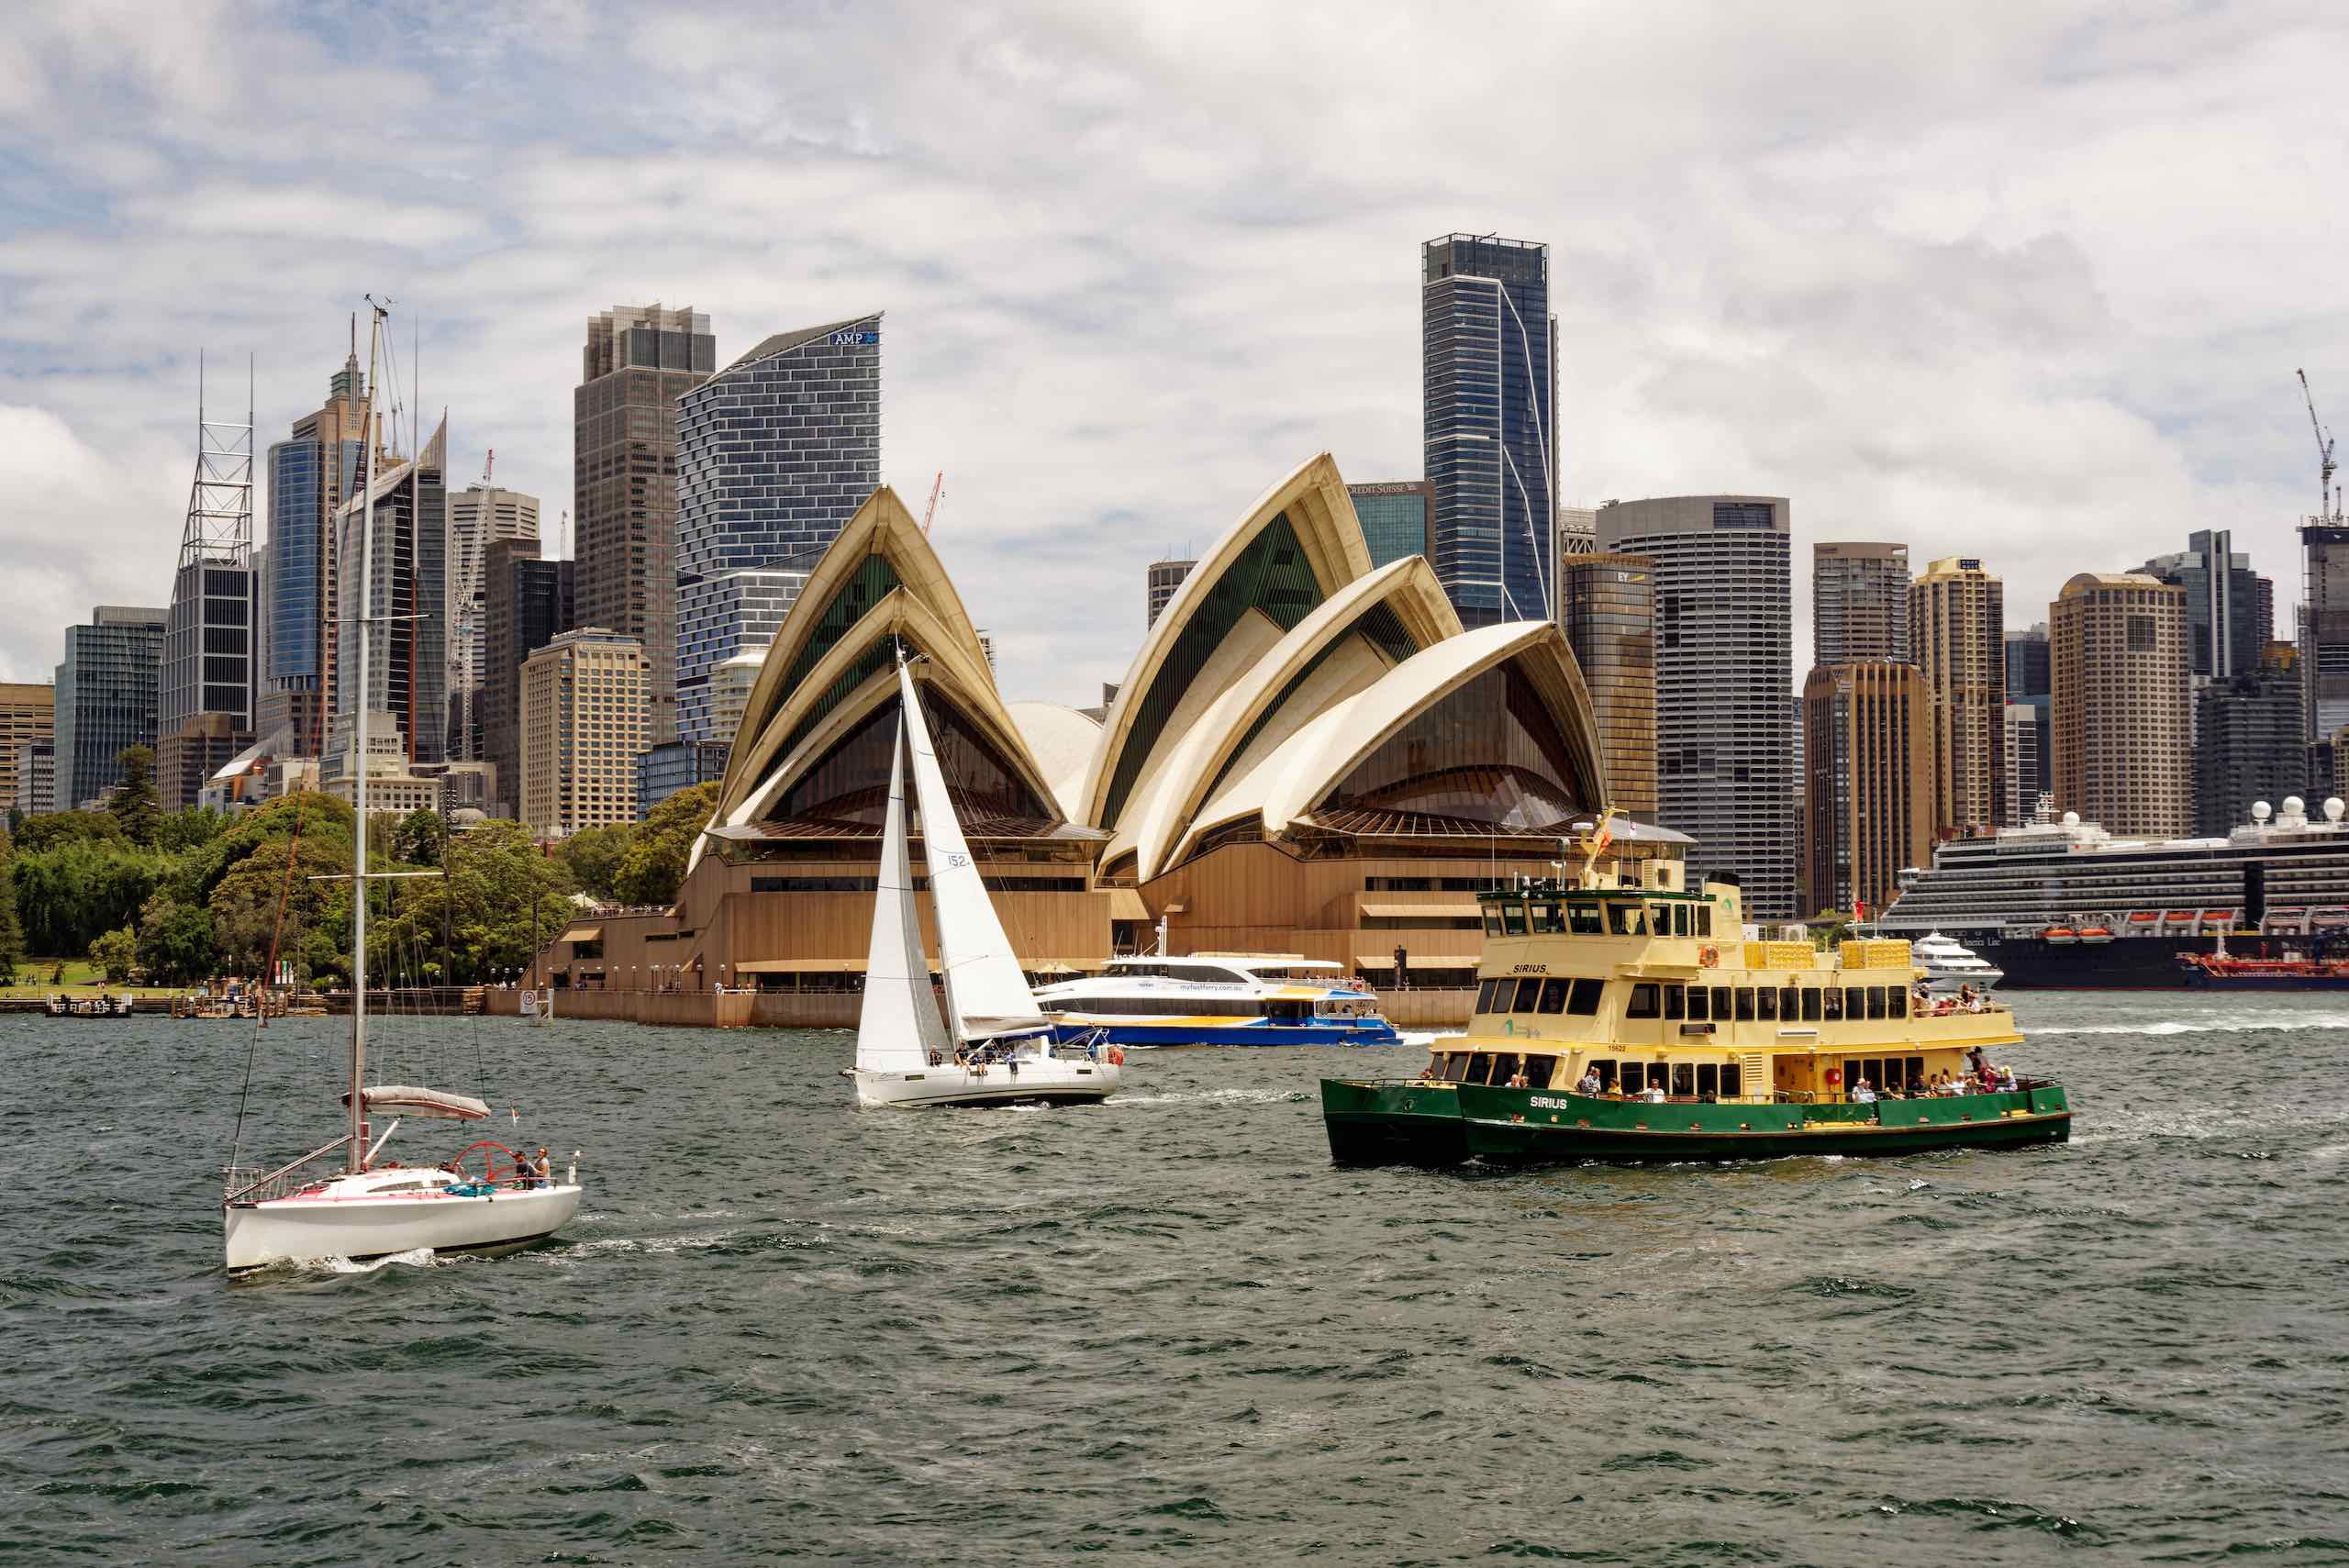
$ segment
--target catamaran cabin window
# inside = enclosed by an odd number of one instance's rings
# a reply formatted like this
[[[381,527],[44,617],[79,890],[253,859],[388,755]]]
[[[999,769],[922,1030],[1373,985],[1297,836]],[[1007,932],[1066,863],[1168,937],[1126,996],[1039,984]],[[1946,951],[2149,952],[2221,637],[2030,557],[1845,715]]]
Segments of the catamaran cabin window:
[[[1880,985],[1866,987],[1866,1016],[1870,1020],[1882,1019],[1886,1015],[1886,988]]]
[[[1496,989],[1505,982],[1497,978],[1486,978],[1481,982],[1475,1011],[1480,1014],[1492,1013],[1495,1009],[1494,1004]]]
[[[1572,934],[1584,935],[1595,935],[1603,934],[1601,908],[1595,903],[1577,903],[1568,906],[1569,929]]]
[[[1611,903],[1607,906],[1609,929],[1612,935],[1641,935],[1642,924],[1641,906],[1634,903]]]
[[[1624,1061],[1620,1070],[1621,1092],[1627,1096],[1636,1096],[1645,1090],[1645,1073],[1644,1064],[1636,1061]]]
[[[1501,906],[1505,934],[1513,937],[1521,937],[1527,935],[1527,921],[1524,905],[1510,901]]]
[[[1471,1054],[1466,1052],[1450,1053],[1446,1062],[1443,1074],[1445,1081],[1457,1084],[1464,1081],[1472,1061]]]
[[[1735,1017],[1738,1021],[1753,1021],[1756,1016],[1755,991],[1751,987],[1734,987],[1735,1007]]]
[[[1704,1100],[1717,1099],[1719,1095],[1719,1067],[1712,1063],[1700,1063],[1696,1066],[1695,1084],[1696,1093],[1698,1098]]]
[[[1757,1018],[1762,1021],[1773,1021],[1776,1018],[1778,993],[1775,988],[1764,987],[1756,991]]]
[[[1683,985],[1678,984],[1666,984],[1664,992],[1664,1016],[1666,1021],[1681,1021],[1686,1016],[1686,993]]]
[[[1563,1012],[1572,982],[1564,978],[1551,978],[1542,982],[1538,1006],[1539,1012],[1547,1016]]]
[[[1659,987],[1655,983],[1641,982],[1632,984],[1625,1016],[1628,1019],[1651,1019],[1659,1017]]]
[[[1501,919],[1497,910],[1487,906],[1482,912],[1485,935],[1488,937],[1498,937],[1504,934]]]
[[[1537,978],[1528,978],[1519,981],[1511,1010],[1516,1013],[1530,1013],[1535,1010],[1543,982]]]
[[[1800,1016],[1800,992],[1795,985],[1789,984],[1782,988],[1780,998],[1780,1018],[1786,1021],[1797,1021]]]
[[[1685,904],[1672,906],[1672,932],[1676,937],[1689,937],[1692,933],[1692,921],[1690,906]]]
[[[1801,992],[1801,1018],[1808,1022],[1821,1021],[1822,991],[1817,987],[1804,987]]]
[[[1865,990],[1859,987],[1846,987],[1843,992],[1844,999],[1844,1018],[1854,1021],[1857,1021],[1866,1017]]]
[[[1598,1075],[1601,1093],[1611,1091],[1617,1083],[1617,1062],[1612,1059],[1602,1059],[1590,1062],[1587,1065],[1589,1071],[1594,1072]]]
[[[1730,1021],[1732,1017],[1731,988],[1718,985],[1710,988],[1711,1003],[1710,1008],[1712,1018],[1716,1021]]]
[[[1907,1016],[1908,991],[1905,987],[1894,986],[1887,988],[1888,1016],[1894,1018],[1901,1018]]]
[[[1840,1021],[1844,1016],[1842,989],[1839,987],[1827,987],[1822,994],[1822,1021]]]
[[[1531,906],[1531,930],[1536,934],[1554,934],[1564,931],[1560,907],[1553,903],[1536,903]]]
[[[1596,1016],[1603,997],[1604,982],[1592,978],[1585,978],[1573,981],[1566,1012],[1575,1016]]]
[[[1742,1096],[1741,1075],[1741,1067],[1733,1062],[1720,1066],[1720,1097],[1734,1099]]]
[[[1710,993],[1708,987],[1693,985],[1687,988],[1687,1017],[1692,1021],[1706,1021],[1709,1017],[1709,1000]]]
[[[1693,1064],[1686,1062],[1675,1063],[1671,1070],[1671,1093],[1677,1097],[1692,1097],[1696,1092]]]

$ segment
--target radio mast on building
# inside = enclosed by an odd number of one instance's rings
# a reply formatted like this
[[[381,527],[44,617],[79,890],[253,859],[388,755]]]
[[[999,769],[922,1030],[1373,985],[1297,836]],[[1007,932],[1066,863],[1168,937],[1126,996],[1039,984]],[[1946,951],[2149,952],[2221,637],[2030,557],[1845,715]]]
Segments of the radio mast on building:
[[[206,395],[204,359],[200,350],[198,450],[168,612],[159,694],[156,783],[166,809],[192,805],[206,776],[252,740],[255,680],[255,611],[252,493],[254,435],[251,361],[249,356],[247,418],[241,423],[210,417]]]

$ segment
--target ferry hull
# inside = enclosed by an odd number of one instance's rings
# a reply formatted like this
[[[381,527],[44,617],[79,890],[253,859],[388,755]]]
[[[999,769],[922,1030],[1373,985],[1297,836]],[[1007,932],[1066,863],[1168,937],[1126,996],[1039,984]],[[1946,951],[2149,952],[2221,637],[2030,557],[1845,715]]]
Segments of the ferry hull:
[[[1808,1155],[1892,1156],[1965,1148],[2009,1148],[2067,1140],[2072,1115],[2063,1088],[2051,1086],[2010,1093],[1855,1104],[1787,1105],[1624,1102],[1547,1092],[1464,1085],[1460,1091],[1463,1139],[1471,1156],[1494,1163],[1718,1162]]]
[[[1458,1089],[1452,1085],[1322,1080],[1320,1086],[1325,1127],[1334,1163],[1350,1166],[1407,1164],[1435,1167],[1460,1163],[1469,1157],[1460,1116]]]

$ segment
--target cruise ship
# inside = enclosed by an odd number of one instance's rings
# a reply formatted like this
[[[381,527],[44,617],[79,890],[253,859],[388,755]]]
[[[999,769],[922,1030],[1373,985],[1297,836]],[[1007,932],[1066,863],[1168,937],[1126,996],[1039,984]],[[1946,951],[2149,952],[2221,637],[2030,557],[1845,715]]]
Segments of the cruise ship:
[[[2068,812],[2061,820],[1950,840],[1937,848],[1932,868],[1904,875],[1904,889],[1875,925],[1885,936],[1914,937],[1936,931],[1955,939],[2005,973],[2006,986],[2031,988],[2183,988],[2188,982],[2179,954],[2212,951],[2223,940],[2227,953],[2243,958],[2279,958],[2349,949],[2349,829],[2339,797],[2324,801],[2322,821],[2310,818],[2299,797],[2290,796],[2275,811],[2257,802],[2251,821],[2222,838],[2162,840],[2120,839]]]
[[[1037,989],[1036,995],[1065,1039],[1105,1033],[1108,1043],[1122,1047],[1206,1045],[1381,1045],[1402,1040],[1367,989],[1348,977],[1340,964],[1290,954],[1200,953],[1179,958],[1162,954],[1113,958],[1103,974],[1074,979]]]

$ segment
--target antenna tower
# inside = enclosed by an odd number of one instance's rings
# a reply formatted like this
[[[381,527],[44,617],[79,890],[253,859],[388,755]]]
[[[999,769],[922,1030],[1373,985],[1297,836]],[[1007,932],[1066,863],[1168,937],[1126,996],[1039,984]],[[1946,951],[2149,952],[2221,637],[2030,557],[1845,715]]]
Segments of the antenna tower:
[[[253,545],[251,500],[254,428],[250,384],[251,370],[249,362],[249,405],[246,420],[240,423],[209,418],[205,397],[203,359],[200,351],[198,452],[177,566],[182,571],[200,562],[246,563]]]
[[[205,380],[206,361],[199,350],[198,450],[167,615],[157,704],[158,740],[169,740],[193,715],[208,711],[231,713],[240,729],[251,723],[251,616],[253,421],[250,360],[247,417],[242,423],[210,417]],[[231,598],[244,601],[233,618],[224,622],[242,667],[233,678],[206,680],[215,606],[225,613]],[[233,590],[212,582],[206,568],[234,568],[240,580]],[[164,794],[167,807],[184,804],[173,788]]]

